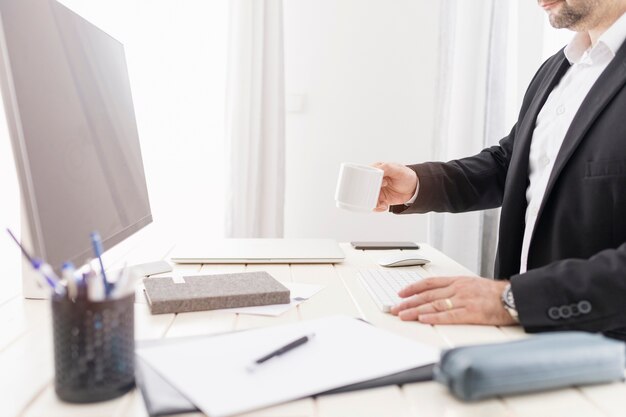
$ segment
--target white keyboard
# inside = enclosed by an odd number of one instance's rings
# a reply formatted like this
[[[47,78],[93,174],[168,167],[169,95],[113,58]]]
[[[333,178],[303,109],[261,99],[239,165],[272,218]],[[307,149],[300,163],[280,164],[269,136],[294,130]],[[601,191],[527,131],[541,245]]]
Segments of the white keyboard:
[[[397,294],[399,290],[423,278],[419,273],[414,270],[409,271],[397,270],[368,269],[359,271],[359,278],[364,285],[379,308],[384,312],[389,312],[391,307],[403,301]]]

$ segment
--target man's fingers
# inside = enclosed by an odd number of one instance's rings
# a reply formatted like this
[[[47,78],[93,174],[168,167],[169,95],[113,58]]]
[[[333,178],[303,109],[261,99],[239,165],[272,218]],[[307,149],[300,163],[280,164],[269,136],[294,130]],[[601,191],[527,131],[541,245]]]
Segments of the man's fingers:
[[[432,324],[479,324],[502,325],[512,324],[514,321],[501,304],[500,296],[507,283],[483,278],[463,276],[445,277],[429,278],[409,287],[406,292],[416,291],[412,299],[418,299],[436,291],[450,290],[454,296],[442,295],[431,301],[403,310],[398,313],[399,318],[403,320],[417,320],[423,323]],[[411,300],[406,300],[407,304]]]
[[[378,198],[377,205],[374,211],[382,212],[383,211],[388,211],[390,205],[389,196],[388,196],[385,188],[381,188],[381,190]]]
[[[467,315],[467,311],[463,308],[451,310],[446,311],[419,315],[416,319],[421,323],[434,325],[441,324],[455,324],[468,323]]]
[[[459,306],[457,301],[453,298],[441,298],[425,304],[420,305],[416,307],[400,311],[398,315],[402,320],[418,320],[423,315],[456,310],[463,307]]]
[[[407,309],[400,312],[398,315],[399,318],[404,321],[413,321],[418,319],[419,315],[417,308],[410,308],[412,309]]]
[[[444,287],[431,290],[418,294],[395,306],[389,311],[393,314],[397,314],[406,309],[415,307],[428,305],[428,304],[437,300],[442,300],[451,298],[454,294],[453,295],[453,290],[449,287]]]
[[[409,297],[413,295],[421,293],[425,291],[449,286],[453,282],[459,278],[457,277],[429,277],[411,284],[398,292],[398,295],[403,298]]]
[[[377,162],[370,165],[372,166],[372,167],[383,170],[385,173],[386,176],[389,166],[387,163],[383,162]]]
[[[381,190],[381,191],[378,198],[377,205],[375,209],[375,211],[384,211],[388,209],[389,205],[387,199],[385,195],[384,190]]]

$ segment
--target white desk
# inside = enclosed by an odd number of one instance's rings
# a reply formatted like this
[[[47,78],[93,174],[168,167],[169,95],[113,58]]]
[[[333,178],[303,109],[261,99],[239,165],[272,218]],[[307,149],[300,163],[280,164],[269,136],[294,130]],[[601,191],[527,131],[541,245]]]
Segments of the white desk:
[[[502,341],[525,336],[519,327],[461,326],[430,326],[412,322],[403,322],[378,310],[356,277],[356,268],[375,267],[375,260],[383,253],[356,251],[344,243],[347,258],[344,263],[335,265],[195,265],[177,266],[181,270],[212,272],[266,270],[281,281],[322,284],[326,288],[311,299],[280,317],[274,318],[219,312],[200,312],[151,316],[143,298],[138,296],[136,306],[136,338],[143,339],[195,335],[283,323],[340,313],[361,317],[378,326],[425,343],[440,347],[449,347],[466,344]],[[585,416],[624,416],[623,399],[626,395],[626,385],[621,383],[576,389],[567,389],[532,395],[518,396],[466,405],[452,398],[443,387],[432,381],[402,386],[393,386],[298,401],[247,414],[246,416],[280,417],[413,416],[427,417],[456,416],[534,416]],[[115,400],[88,405],[73,405],[60,402],[54,394],[51,331],[48,303],[44,301],[24,300],[19,295],[0,302],[0,416],[48,417],[73,416],[147,416],[139,392],[135,391]],[[466,269],[424,244],[422,254],[433,262],[425,268],[426,274],[469,274]]]

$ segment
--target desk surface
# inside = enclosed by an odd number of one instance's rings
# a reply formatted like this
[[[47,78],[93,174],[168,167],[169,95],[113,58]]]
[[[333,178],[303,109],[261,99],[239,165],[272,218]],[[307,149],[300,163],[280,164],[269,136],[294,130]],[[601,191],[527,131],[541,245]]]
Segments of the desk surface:
[[[214,333],[310,319],[333,314],[346,314],[363,318],[382,328],[427,344],[443,348],[467,344],[503,341],[526,336],[519,327],[461,326],[432,326],[411,322],[402,322],[395,317],[379,311],[357,279],[357,268],[377,267],[374,260],[390,252],[357,251],[343,244],[347,257],[343,264],[330,265],[177,265],[180,271],[216,273],[241,271],[266,270],[281,281],[320,284],[326,288],[296,308],[276,318],[213,311],[151,316],[143,297],[136,297],[136,339],[165,338]],[[451,397],[443,387],[432,381],[401,386],[394,386],[297,401],[250,413],[244,416],[268,417],[421,416],[475,416],[479,417],[498,416],[624,416],[623,399],[626,395],[626,384],[619,383],[511,397],[465,405]],[[0,416],[82,416],[147,416],[140,394],[136,390],[115,400],[89,405],[73,405],[60,402],[54,394],[51,331],[48,303],[15,296],[0,302],[0,391],[3,400],[0,404]],[[470,274],[466,269],[430,247],[423,245],[422,254],[433,261],[424,268],[414,267],[430,275]],[[142,256],[131,254],[127,257],[131,263]],[[164,259],[171,247],[161,252]],[[146,252],[143,246],[139,252]]]

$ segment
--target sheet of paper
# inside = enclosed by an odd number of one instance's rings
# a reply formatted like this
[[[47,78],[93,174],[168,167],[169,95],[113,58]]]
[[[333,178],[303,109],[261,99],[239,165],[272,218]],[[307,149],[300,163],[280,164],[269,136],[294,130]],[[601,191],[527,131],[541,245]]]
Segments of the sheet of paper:
[[[288,304],[278,304],[262,306],[241,307],[221,310],[224,311],[242,314],[246,314],[270,316],[278,316],[293,308],[303,302],[307,300],[324,288],[323,286],[311,284],[295,283],[283,283],[290,291],[291,302]]]
[[[360,320],[343,316],[334,316],[320,319],[279,326],[240,332],[198,340],[182,340],[178,343],[169,343],[155,346],[138,348],[137,353],[151,366],[203,412],[212,417],[225,417],[301,398],[339,387],[380,377],[436,362],[440,356],[436,349],[377,328]],[[255,360],[298,338],[311,333],[316,334],[312,340],[297,348],[264,363],[252,373],[246,368]]]

